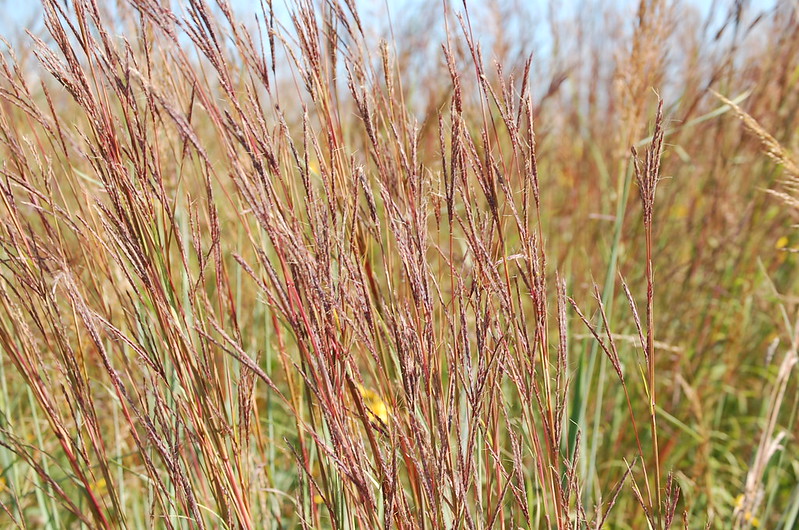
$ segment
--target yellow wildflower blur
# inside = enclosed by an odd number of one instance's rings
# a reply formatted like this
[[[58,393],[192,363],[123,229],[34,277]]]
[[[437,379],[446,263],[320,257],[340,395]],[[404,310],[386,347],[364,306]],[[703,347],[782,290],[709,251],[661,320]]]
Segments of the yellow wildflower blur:
[[[385,423],[387,422],[391,412],[390,408],[377,393],[370,389],[366,388],[359,384],[358,389],[368,410],[378,418]]]
[[[760,526],[760,522],[758,518],[753,516],[752,511],[746,510],[743,514],[744,520],[748,522],[752,527],[757,528]],[[743,493],[736,498],[735,506],[737,511],[743,508],[745,498]]]
[[[91,487],[94,491],[100,494],[104,494],[107,489],[107,484],[105,478],[101,478],[95,482]]]

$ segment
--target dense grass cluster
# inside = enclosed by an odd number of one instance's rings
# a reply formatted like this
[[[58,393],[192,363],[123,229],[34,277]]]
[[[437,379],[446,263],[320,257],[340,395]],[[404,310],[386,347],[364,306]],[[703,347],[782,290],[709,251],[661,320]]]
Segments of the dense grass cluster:
[[[797,432],[799,325],[795,225],[799,210],[799,14],[788,3],[760,12],[739,1],[712,11],[705,19],[681,1],[641,0],[639,6],[585,2],[578,11],[537,10],[512,2],[431,2],[388,18],[378,10],[360,15],[354,0],[294,1],[286,9],[268,0],[250,12],[234,11],[227,1],[41,0],[43,29],[6,41],[0,71],[0,524],[29,528],[560,528],[795,528],[799,523]]]

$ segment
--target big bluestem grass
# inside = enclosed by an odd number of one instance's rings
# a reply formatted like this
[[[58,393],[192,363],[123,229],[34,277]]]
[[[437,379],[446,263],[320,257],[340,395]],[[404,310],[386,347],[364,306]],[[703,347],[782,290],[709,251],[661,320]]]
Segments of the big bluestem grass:
[[[797,346],[790,226],[795,206],[795,143],[799,41],[795,12],[783,6],[756,18],[734,9],[716,26],[677,3],[641,1],[634,13],[607,10],[605,23],[632,31],[603,34],[580,14],[568,24],[551,16],[552,55],[539,61],[509,27],[491,33],[484,23],[506,11],[527,14],[521,6],[449,5],[422,8],[414,30],[392,25],[392,39],[380,39],[352,1],[292,2],[288,14],[266,0],[248,20],[225,2],[132,0],[111,6],[91,0],[42,1],[43,34],[7,46],[0,65],[2,176],[0,184],[0,457],[4,522],[21,527],[312,528],[691,528],[796,524],[799,507],[793,440],[798,396],[793,373]],[[434,53],[415,41],[421,19],[440,46]],[[574,33],[574,46],[554,45]]]

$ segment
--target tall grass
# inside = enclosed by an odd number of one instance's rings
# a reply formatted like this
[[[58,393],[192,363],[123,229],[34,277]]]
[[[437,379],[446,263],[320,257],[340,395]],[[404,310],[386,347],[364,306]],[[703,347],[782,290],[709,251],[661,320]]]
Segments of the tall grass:
[[[524,40],[538,19],[521,5],[443,2],[393,21],[382,39],[352,0],[292,1],[288,17],[266,0],[251,19],[223,1],[192,0],[175,6],[153,0],[131,0],[111,6],[91,0],[42,0],[43,34],[7,45],[0,67],[2,161],[0,243],[0,458],[4,525],[24,527],[307,528],[793,528],[799,517],[796,446],[798,320],[796,314],[794,241],[799,48],[796,11],[784,5],[758,15],[741,4],[703,20],[681,3],[642,0],[630,14],[618,6],[562,19],[550,12],[548,54],[538,59]],[[441,45],[435,52],[417,38],[422,30]],[[510,12],[522,22],[486,25]]]

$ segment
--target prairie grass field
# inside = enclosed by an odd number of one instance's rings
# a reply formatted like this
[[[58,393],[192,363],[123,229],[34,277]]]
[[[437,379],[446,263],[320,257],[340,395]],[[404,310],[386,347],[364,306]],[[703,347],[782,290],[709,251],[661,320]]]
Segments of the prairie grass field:
[[[2,27],[0,82],[0,528],[333,529],[799,529],[799,256],[799,5],[792,1],[574,0],[566,3],[511,0],[368,1],[364,0],[40,0],[28,23]]]

